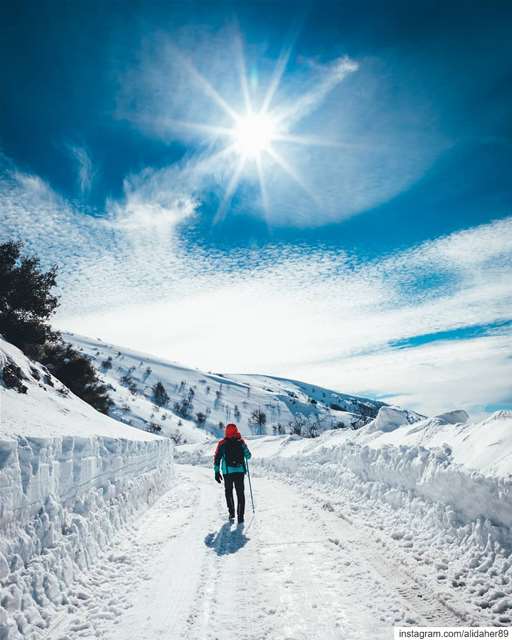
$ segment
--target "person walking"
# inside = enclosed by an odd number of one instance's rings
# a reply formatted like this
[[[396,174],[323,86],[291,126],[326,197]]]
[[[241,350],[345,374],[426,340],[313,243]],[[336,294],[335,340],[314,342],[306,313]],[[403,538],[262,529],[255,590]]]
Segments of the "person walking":
[[[251,459],[251,454],[235,424],[231,423],[225,427],[225,437],[218,442],[214,457],[214,464],[215,480],[220,484],[224,478],[225,495],[230,519],[232,522],[235,517],[235,509],[233,491],[234,486],[237,497],[237,516],[239,524],[244,522],[245,502],[244,479],[247,468],[246,460]]]

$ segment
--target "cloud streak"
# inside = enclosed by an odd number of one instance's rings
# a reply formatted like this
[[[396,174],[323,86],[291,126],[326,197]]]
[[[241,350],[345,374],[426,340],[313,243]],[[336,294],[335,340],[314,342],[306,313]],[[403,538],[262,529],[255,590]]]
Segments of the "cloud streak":
[[[67,148],[71,157],[75,161],[77,168],[77,181],[80,192],[82,196],[87,195],[91,190],[96,171],[94,169],[93,163],[86,149],[83,147],[77,145],[69,144]]]

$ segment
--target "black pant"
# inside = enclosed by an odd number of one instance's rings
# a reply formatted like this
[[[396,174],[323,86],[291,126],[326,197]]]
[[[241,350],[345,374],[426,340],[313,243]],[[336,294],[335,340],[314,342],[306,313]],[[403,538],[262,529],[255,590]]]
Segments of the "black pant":
[[[237,498],[237,518],[244,518],[245,505],[244,484],[244,475],[243,471],[238,473],[232,473],[224,475],[225,495],[230,517],[234,517],[235,513],[235,510],[233,494],[233,486],[235,487]]]

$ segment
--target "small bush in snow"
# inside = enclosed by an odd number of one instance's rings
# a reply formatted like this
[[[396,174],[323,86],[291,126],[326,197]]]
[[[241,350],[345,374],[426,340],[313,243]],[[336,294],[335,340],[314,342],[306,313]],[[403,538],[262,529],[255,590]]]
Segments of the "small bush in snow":
[[[302,436],[306,431],[308,424],[306,417],[302,414],[295,415],[293,420],[289,422],[290,434]]]
[[[136,394],[138,390],[136,384],[131,375],[131,371],[129,370],[126,374],[121,377],[120,382],[126,387],[127,387],[131,394],[134,395]]]
[[[4,367],[2,372],[2,376],[4,385],[7,389],[13,389],[20,393],[27,393],[27,386],[22,382],[25,377],[21,369],[12,361],[8,361]]]
[[[112,358],[110,355],[108,358],[101,363],[101,368],[106,371],[112,369]]]
[[[182,418],[186,418],[190,417],[193,412],[193,406],[191,402],[188,398],[183,398],[182,400],[174,403],[173,408],[176,414],[182,417]]]
[[[171,433],[170,437],[173,441],[176,446],[182,444],[186,442],[183,437],[181,433],[178,431]]]
[[[159,380],[152,388],[153,398],[155,403],[159,406],[166,406],[170,398],[163,385]]]

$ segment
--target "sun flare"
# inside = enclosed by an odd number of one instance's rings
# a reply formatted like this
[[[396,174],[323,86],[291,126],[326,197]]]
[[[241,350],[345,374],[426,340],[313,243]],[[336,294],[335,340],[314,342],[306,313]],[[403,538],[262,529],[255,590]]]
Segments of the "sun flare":
[[[273,118],[266,114],[258,113],[251,113],[238,119],[233,130],[233,135],[234,143],[239,153],[245,156],[257,157],[263,152],[269,150],[273,140],[277,134],[276,123]]]
[[[231,199],[244,179],[258,180],[260,195],[259,203],[266,220],[270,218],[270,203],[267,182],[269,176],[275,181],[275,175],[282,174],[297,184],[308,198],[318,205],[318,198],[308,181],[294,166],[290,150],[290,146],[337,146],[337,143],[319,136],[302,135],[294,130],[300,120],[314,108],[318,99],[317,95],[324,96],[348,73],[355,70],[358,66],[344,58],[336,61],[335,72],[335,82],[298,96],[293,103],[282,102],[276,105],[275,99],[292,51],[292,45],[285,47],[278,59],[266,90],[255,105],[251,91],[250,76],[247,71],[241,39],[237,40],[237,64],[240,77],[240,94],[236,101],[231,102],[221,95],[214,84],[200,73],[190,60],[176,51],[177,56],[194,81],[223,113],[223,122],[217,125],[211,122],[171,121],[188,130],[195,130],[202,134],[215,151],[205,161],[204,166],[218,167],[224,165],[228,170],[223,198],[213,219],[214,225],[225,217]]]

